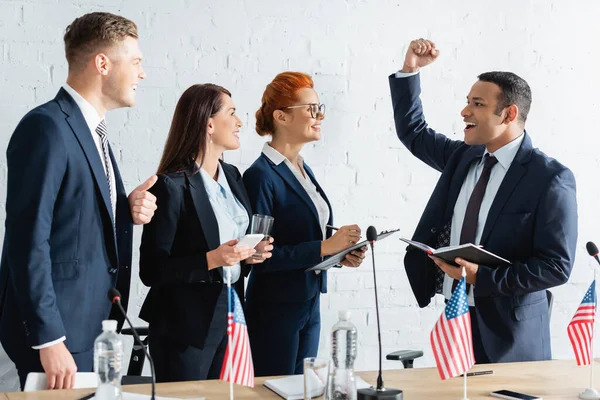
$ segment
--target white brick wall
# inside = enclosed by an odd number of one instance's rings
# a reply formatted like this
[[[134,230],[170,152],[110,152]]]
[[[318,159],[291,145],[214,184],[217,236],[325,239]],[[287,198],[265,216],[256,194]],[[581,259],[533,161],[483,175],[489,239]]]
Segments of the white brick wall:
[[[552,321],[553,357],[571,358],[565,327],[592,277],[593,262],[585,253],[585,241],[600,239],[597,232],[600,162],[596,149],[600,146],[598,102],[600,50],[598,46],[600,3],[594,0],[505,1],[501,7],[492,0],[452,2],[437,0],[288,1],[274,0],[172,0],[168,3],[158,0],[0,0],[0,219],[4,221],[6,186],[5,148],[15,125],[27,110],[53,97],[67,75],[61,33],[75,17],[95,9],[118,13],[135,20],[139,26],[147,78],[138,91],[137,107],[109,113],[110,138],[129,191],[156,169],[175,104],[180,94],[192,83],[213,82],[230,88],[245,126],[241,150],[226,155],[226,159],[244,169],[258,156],[264,140],[253,133],[254,117],[264,86],[282,70],[300,70],[313,74],[321,101],[329,107],[322,142],[306,146],[303,153],[333,202],[336,224],[358,223],[365,229],[370,223],[381,229],[400,228],[403,236],[411,235],[439,174],[412,158],[395,137],[387,80],[387,76],[400,67],[408,42],[415,37],[431,37],[443,52],[438,62],[424,71],[422,78],[426,113],[431,125],[460,139],[462,126],[459,110],[478,73],[494,69],[512,70],[527,80],[532,87],[534,99],[528,125],[534,144],[572,168],[578,180],[580,238],[576,263],[570,283],[554,290],[556,297]],[[433,365],[427,334],[443,307],[441,302],[420,311],[411,294],[402,264],[404,248],[395,237],[379,244],[377,256],[384,348],[384,353],[403,348],[424,349],[425,355],[416,366]],[[360,343],[356,369],[374,369],[377,364],[376,330],[370,261],[359,270],[336,271],[330,275],[330,294],[322,297],[322,320],[321,355],[328,355],[328,331],[335,322],[337,309],[350,308],[359,330]],[[0,390],[16,389],[15,375],[4,355],[0,359]],[[135,321],[146,290],[135,277],[129,313]],[[140,228],[135,229],[135,248],[139,247]],[[384,362],[384,368],[398,368],[400,363]]]

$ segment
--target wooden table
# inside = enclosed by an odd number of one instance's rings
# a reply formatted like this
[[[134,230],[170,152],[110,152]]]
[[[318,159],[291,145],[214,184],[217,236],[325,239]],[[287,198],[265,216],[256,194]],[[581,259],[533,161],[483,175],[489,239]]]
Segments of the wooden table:
[[[541,396],[544,400],[553,399],[578,399],[578,394],[589,384],[589,367],[577,367],[574,360],[553,360],[553,361],[480,365],[474,367],[472,371],[493,370],[494,375],[485,375],[468,378],[468,396],[470,400],[493,399],[489,394],[493,390],[506,389]],[[463,378],[459,377],[446,381],[441,381],[436,369],[430,368],[384,370],[384,379],[386,386],[404,390],[404,400],[459,400],[462,396]],[[228,399],[229,383],[218,381],[195,381],[180,383],[165,383],[157,385],[157,395],[168,397],[190,398],[195,397],[204,397],[208,400],[217,399]],[[0,400],[29,400],[78,399],[94,389],[71,390],[43,391],[23,393],[0,393]],[[235,399],[282,399],[262,385],[266,378],[256,378],[254,389],[235,386]],[[150,385],[124,386],[126,392],[150,394]],[[368,383],[375,384],[377,372],[358,372]],[[596,372],[595,387],[600,389],[600,378]],[[597,362],[595,370],[600,370]]]

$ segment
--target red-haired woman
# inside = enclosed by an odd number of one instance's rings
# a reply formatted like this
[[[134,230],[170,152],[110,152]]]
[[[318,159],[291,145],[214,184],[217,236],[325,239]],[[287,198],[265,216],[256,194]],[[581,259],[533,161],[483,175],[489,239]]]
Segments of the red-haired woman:
[[[287,72],[277,75],[264,92],[260,109],[256,113],[256,131],[261,136],[271,135],[271,142],[265,144],[262,153],[244,175],[244,180],[254,212],[275,217],[271,235],[276,238],[271,258],[259,267],[252,269],[247,288],[247,319],[256,376],[301,374],[303,367],[303,358],[317,356],[320,330],[320,293],[327,292],[327,273],[304,272],[306,268],[316,265],[325,257],[338,253],[359,241],[361,232],[357,225],[343,226],[333,234],[325,226],[333,223],[332,211],[328,199],[311,170],[299,154],[304,145],[321,138],[321,123],[325,116],[325,106],[320,103],[311,76],[296,72]],[[359,266],[364,258],[366,247],[349,255],[341,264],[353,267]]]

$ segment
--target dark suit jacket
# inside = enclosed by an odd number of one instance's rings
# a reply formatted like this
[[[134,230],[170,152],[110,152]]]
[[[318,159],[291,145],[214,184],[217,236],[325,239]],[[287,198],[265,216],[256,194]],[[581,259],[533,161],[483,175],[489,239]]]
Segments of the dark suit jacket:
[[[0,333],[3,346],[14,361],[24,348],[49,342],[65,335],[67,348],[75,353],[91,350],[95,339],[101,332],[101,321],[108,318],[112,306],[107,298],[108,290],[117,284],[126,307],[129,292],[132,234],[132,222],[126,195],[116,162],[111,154],[117,189],[116,238],[113,229],[113,218],[107,181],[100,156],[90,131],[78,106],[65,90],[61,89],[53,100],[32,110],[21,120],[11,138],[7,151],[8,173],[6,230],[5,234],[0,277],[0,295],[2,299]]]
[[[318,275],[312,272],[308,273],[304,270],[322,261],[321,252],[322,233],[317,211],[312,201],[298,180],[284,163],[276,165],[263,154],[261,155],[244,174],[244,180],[254,212],[275,217],[271,235],[275,240],[271,258],[253,268],[248,284],[246,297],[249,303],[254,300],[270,301],[303,302],[309,300],[319,293],[327,293],[327,275],[326,271]],[[333,216],[329,202],[325,194],[308,165],[304,164],[305,170],[329,206],[330,216],[328,224],[332,224]],[[332,233],[328,230],[327,237]]]
[[[490,361],[499,362],[542,360],[551,358],[548,306],[545,290],[567,282],[573,265],[577,238],[577,210],[574,176],[570,170],[532,146],[527,133],[500,187],[489,212],[480,243],[488,250],[512,262],[511,267],[497,268],[479,265],[474,291],[476,312],[472,317],[478,319],[482,342]],[[453,141],[429,128],[425,121],[420,100],[420,75],[397,79],[393,75],[389,78],[397,132],[401,141],[415,156],[440,172],[441,176],[426,207],[412,239],[434,246],[438,235],[452,217],[455,204],[471,163],[481,158],[484,152],[484,146],[469,146],[461,141]],[[405,257],[405,268],[418,304],[422,307],[427,306],[435,293],[435,276],[439,270],[423,251],[409,249]]]
[[[208,271],[206,253],[215,249],[221,244],[217,220],[207,194],[201,173],[189,171],[159,175],[157,183],[150,190],[157,198],[157,209],[151,222],[144,226],[140,251],[140,277],[143,283],[151,288],[139,315],[162,335],[171,336],[182,344],[203,348],[209,328],[217,328],[214,324],[221,324],[224,332],[227,326],[227,314],[211,323],[216,302],[224,287],[221,267]],[[223,170],[233,193],[251,216],[250,203],[239,172],[234,166],[222,162]],[[235,287],[239,297],[243,300],[244,278],[250,269],[242,263],[242,273]]]

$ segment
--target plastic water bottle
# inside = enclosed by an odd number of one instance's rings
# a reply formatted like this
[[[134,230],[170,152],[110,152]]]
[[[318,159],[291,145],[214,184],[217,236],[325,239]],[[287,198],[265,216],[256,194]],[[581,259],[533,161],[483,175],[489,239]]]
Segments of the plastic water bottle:
[[[328,398],[332,400],[356,400],[357,396],[356,382],[353,367],[357,352],[357,330],[354,324],[350,320],[350,311],[339,311],[339,320],[333,327],[331,333],[332,367],[330,374],[328,393]]]
[[[121,382],[122,374],[123,342],[120,337],[116,332],[117,325],[117,321],[113,320],[104,320],[102,323],[102,334],[95,339],[94,348],[94,367],[98,380],[98,386],[96,392],[95,398],[99,400],[122,400],[122,392]]]

